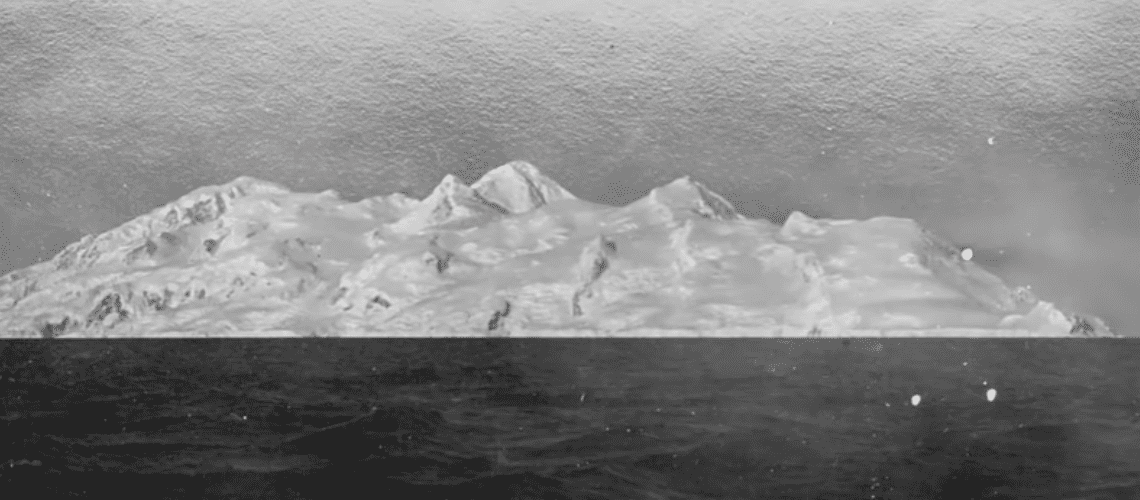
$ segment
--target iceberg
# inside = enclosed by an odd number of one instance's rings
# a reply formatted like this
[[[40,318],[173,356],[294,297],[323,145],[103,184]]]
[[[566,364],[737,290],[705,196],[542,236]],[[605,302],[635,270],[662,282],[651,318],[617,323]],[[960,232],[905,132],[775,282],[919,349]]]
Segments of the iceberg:
[[[1033,337],[1114,336],[1099,318],[1061,311],[1022,288],[1010,289],[998,278],[962,256],[957,247],[908,219],[881,216],[865,220],[814,219],[795,211],[782,226],[741,216],[727,200],[688,176],[676,180],[621,208],[581,200],[526,162],[515,161],[496,168],[468,187],[450,174],[422,201],[398,193],[348,203],[335,192],[297,193],[275,183],[244,176],[222,185],[203,187],[105,233],[85,236],[51,259],[0,277],[0,337],[246,337],[269,336],[533,337],[630,336],[657,337]]]

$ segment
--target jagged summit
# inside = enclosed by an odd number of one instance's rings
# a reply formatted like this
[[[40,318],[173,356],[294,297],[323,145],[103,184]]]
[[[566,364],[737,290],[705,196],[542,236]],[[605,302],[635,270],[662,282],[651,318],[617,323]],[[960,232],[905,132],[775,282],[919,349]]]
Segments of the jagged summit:
[[[0,277],[0,336],[32,336],[461,335],[648,335],[817,336],[1028,336],[1111,335],[1100,320],[1062,312],[956,256],[952,245],[928,233],[911,220],[883,217],[862,221],[816,220],[797,212],[781,227],[740,217],[727,200],[687,176],[657,188],[629,206],[618,208],[583,202],[528,163],[515,161],[494,169],[469,187],[449,174],[421,201],[397,194],[346,202],[334,192],[294,193],[280,185],[244,175],[222,185],[202,187],[103,234],[83,237],[50,260]]]
[[[479,203],[474,191],[453,175],[447,174],[426,198],[420,201],[400,220],[391,226],[393,230],[410,233],[471,217],[477,213]]]
[[[697,181],[688,176],[683,176],[664,186],[653,189],[643,198],[633,204],[648,204],[665,207],[677,214],[694,214],[703,218],[724,221],[739,220],[745,218],[736,212],[732,204],[721,196]]]
[[[531,211],[554,201],[576,198],[572,194],[556,182],[545,176],[533,165],[520,161],[515,161],[496,168],[488,172],[471,186],[474,191],[485,200],[500,208],[506,213],[519,214]]]
[[[228,183],[198,188],[172,202],[165,204],[99,235],[88,235],[69,245],[47,263],[36,264],[33,268],[49,265],[58,273],[56,277],[61,278],[86,270],[97,264],[120,258],[119,252],[124,248],[138,246],[161,234],[178,232],[187,227],[207,224],[221,217],[243,200],[251,197],[282,196],[292,194],[288,189],[279,184],[247,176],[239,176]],[[0,277],[0,285],[14,278],[10,276]]]
[[[413,232],[474,218],[478,223],[492,213],[504,215],[519,215],[535,210],[552,202],[577,198],[557,183],[544,175],[534,166],[522,161],[514,161],[491,170],[470,186],[465,185],[453,175],[447,174],[437,187],[399,222],[393,226],[394,231]]]

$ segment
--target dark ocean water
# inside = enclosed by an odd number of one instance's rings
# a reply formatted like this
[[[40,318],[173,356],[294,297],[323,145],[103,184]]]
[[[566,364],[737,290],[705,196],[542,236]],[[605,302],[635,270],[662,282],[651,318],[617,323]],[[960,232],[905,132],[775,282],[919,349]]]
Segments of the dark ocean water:
[[[281,340],[2,342],[3,410],[0,483],[3,498],[169,498],[660,499],[847,498],[904,499],[1140,499],[1140,343],[1117,340],[896,340],[892,341],[664,340]]]

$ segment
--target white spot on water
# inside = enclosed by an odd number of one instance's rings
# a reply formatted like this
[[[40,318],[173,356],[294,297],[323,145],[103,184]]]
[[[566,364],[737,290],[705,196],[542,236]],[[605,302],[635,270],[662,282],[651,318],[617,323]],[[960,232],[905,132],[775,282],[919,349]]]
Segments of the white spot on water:
[[[911,402],[912,406],[918,406],[921,401],[921,396],[917,394],[916,394],[911,397]]]
[[[986,395],[987,401],[992,402],[995,400],[997,393],[996,389],[991,388],[987,390]]]

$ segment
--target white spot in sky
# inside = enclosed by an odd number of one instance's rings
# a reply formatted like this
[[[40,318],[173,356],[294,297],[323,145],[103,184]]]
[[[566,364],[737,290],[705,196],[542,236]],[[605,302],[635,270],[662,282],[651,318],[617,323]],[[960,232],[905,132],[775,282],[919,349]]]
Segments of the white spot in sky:
[[[991,388],[987,390],[986,395],[987,401],[992,402],[995,400],[997,393],[996,389]]]

